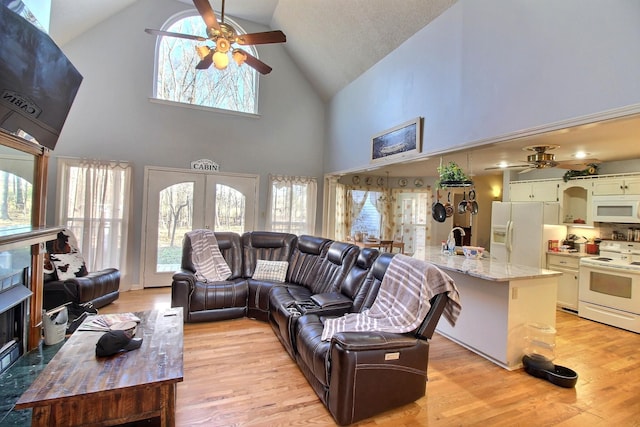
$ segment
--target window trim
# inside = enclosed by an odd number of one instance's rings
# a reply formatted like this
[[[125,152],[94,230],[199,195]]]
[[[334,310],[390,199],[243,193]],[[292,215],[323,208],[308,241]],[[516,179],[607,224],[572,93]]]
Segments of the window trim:
[[[161,37],[156,37],[154,53],[152,84],[152,93],[148,100],[153,103],[185,108],[214,112],[227,115],[234,115],[257,118],[261,117],[259,106],[260,73],[256,70],[252,70],[256,74],[254,91],[256,112],[252,113],[206,106],[198,104],[193,104],[162,99],[157,97],[159,54]],[[180,20],[196,16],[200,16],[196,9],[188,9],[177,13],[168,18],[163,24],[160,29],[166,31],[173,25]],[[241,26],[237,22],[225,15],[225,23],[229,24],[236,30],[238,34],[246,34],[246,30]],[[248,45],[242,47],[251,54],[259,59],[257,49],[252,45]],[[216,18],[220,21],[220,14],[214,10]]]

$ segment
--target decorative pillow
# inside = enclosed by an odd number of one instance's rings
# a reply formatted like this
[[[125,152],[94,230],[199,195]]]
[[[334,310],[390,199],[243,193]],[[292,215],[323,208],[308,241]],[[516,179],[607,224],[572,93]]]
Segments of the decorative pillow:
[[[264,280],[276,282],[285,282],[286,273],[288,268],[288,261],[279,261],[257,260],[256,268],[253,274],[252,278],[256,280]]]
[[[46,249],[47,251],[44,255],[44,275],[45,281],[50,281],[61,280],[57,276],[55,267],[51,259],[50,254],[67,254],[75,252],[79,252],[77,242],[75,237],[71,231],[67,229],[64,229],[57,234],[56,239],[52,240],[46,242]]]
[[[74,253],[58,254],[49,254],[49,257],[54,266],[59,280],[65,280],[71,278],[86,276],[88,274],[83,257],[79,252],[72,252]]]

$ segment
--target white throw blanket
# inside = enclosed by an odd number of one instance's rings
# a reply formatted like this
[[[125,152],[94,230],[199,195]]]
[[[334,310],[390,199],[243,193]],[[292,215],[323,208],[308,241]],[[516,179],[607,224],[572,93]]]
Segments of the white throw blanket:
[[[231,274],[231,270],[221,253],[213,231],[205,229],[189,231],[186,235],[190,238],[193,251],[192,254],[192,261],[196,270],[195,274],[198,281],[206,282],[225,281]]]
[[[377,297],[370,308],[360,313],[350,313],[338,318],[326,319],[321,340],[329,341],[335,333],[343,331],[377,331],[399,333],[409,332],[417,329],[426,316],[430,308],[430,301],[433,296],[445,292],[449,295],[443,314],[450,323],[454,326],[461,309],[458,289],[451,278],[435,266],[424,261],[399,254],[392,259],[383,279]]]

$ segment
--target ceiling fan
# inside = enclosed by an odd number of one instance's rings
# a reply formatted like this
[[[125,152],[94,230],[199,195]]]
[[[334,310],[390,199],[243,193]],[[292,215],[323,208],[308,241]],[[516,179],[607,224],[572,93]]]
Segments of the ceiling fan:
[[[200,45],[195,48],[201,60],[196,66],[196,69],[208,69],[212,64],[218,69],[225,69],[229,62],[229,54],[238,65],[246,64],[255,69],[262,74],[267,74],[273,71],[271,67],[246,51],[233,45],[254,45],[259,44],[282,43],[286,42],[286,35],[280,30],[248,34],[238,34],[232,26],[224,22],[224,14],[225,0],[222,0],[221,21],[218,21],[208,0],[193,0],[194,5],[205,22],[207,37],[172,32],[152,29],[144,29],[147,33],[152,35],[182,38],[203,42],[212,41],[216,46]]]
[[[598,164],[601,162],[596,159],[580,159],[560,161],[555,160],[555,155],[551,153],[546,152],[560,147],[557,145],[546,145],[538,146],[526,146],[522,150],[534,152],[527,156],[526,164],[513,165],[509,166],[500,166],[485,168],[485,170],[506,169],[524,169],[521,173],[525,173],[535,169],[551,168],[556,167],[572,170],[583,170],[594,164]]]

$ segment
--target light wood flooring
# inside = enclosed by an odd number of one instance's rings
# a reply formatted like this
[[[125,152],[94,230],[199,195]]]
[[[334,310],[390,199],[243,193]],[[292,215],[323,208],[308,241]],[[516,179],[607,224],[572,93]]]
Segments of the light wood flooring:
[[[508,372],[436,333],[431,343],[426,396],[416,402],[358,423],[361,426],[640,426],[640,335],[590,321],[562,312],[557,313],[556,363],[575,370],[579,376],[576,388],[563,388],[529,375],[522,370]],[[249,319],[228,320],[184,325],[184,381],[177,386],[177,426],[335,426],[332,418],[280,344],[267,323]],[[170,288],[157,288],[121,293],[120,300],[100,309],[100,313],[146,310],[170,306]]]

